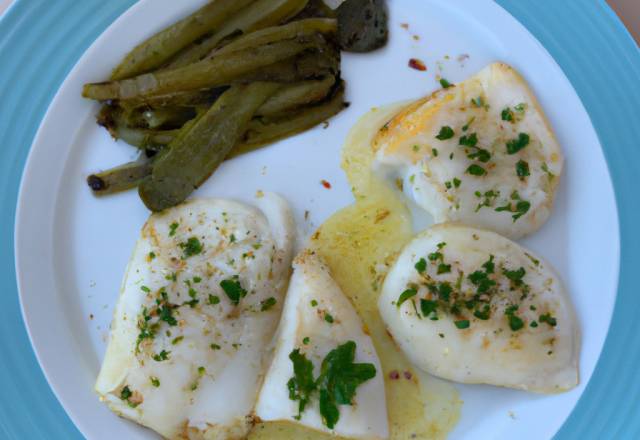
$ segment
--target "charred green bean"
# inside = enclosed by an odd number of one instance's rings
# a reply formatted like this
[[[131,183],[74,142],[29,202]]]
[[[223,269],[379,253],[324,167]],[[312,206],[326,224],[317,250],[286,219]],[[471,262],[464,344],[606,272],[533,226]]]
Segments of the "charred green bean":
[[[201,118],[188,130],[183,129],[178,136],[165,150],[158,154],[153,166],[152,174],[144,179],[139,186],[139,194],[146,207],[153,211],[159,211],[182,202],[211,175],[242,136],[255,111],[263,104],[266,99],[278,90],[280,84],[252,83],[251,84],[234,86],[225,92],[221,96]]]
[[[126,79],[151,71],[160,67],[185,46],[220,26],[231,18],[235,14],[256,0],[214,0],[198,10],[143,42],[132,50],[115,70],[111,76],[111,81]]]

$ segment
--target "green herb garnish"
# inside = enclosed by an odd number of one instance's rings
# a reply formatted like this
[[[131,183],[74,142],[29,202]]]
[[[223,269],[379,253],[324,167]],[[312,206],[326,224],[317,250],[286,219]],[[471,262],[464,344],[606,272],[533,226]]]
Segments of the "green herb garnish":
[[[276,304],[276,299],[272,297],[270,297],[262,303],[261,311],[266,311],[270,308]]]
[[[435,136],[435,138],[442,141],[442,140],[446,140],[452,138],[454,135],[454,131],[448,126],[442,126],[440,131],[438,135]]]
[[[168,236],[171,237],[175,235],[176,231],[179,226],[179,224],[175,222],[173,222],[170,226],[170,232]]]
[[[168,359],[168,354],[172,353],[171,352],[167,352],[163,349],[160,353],[153,356],[153,359],[158,362],[163,361]]]
[[[454,322],[455,326],[459,329],[464,329],[469,328],[470,324],[469,320],[462,320],[460,321],[456,321]]]
[[[439,81],[439,82],[444,89],[445,89],[449,88],[453,86],[453,84],[449,83],[446,79],[442,78]]]
[[[247,291],[241,287],[240,281],[222,280],[220,285],[233,304],[236,306],[239,304],[241,298],[245,298]]]
[[[478,142],[477,135],[476,133],[473,133],[468,136],[462,136],[459,140],[459,145],[464,146],[472,147],[476,148],[476,146]]]
[[[188,239],[187,243],[180,243],[180,247],[184,250],[184,254],[181,260],[185,260],[195,255],[202,253],[203,247],[199,241],[197,237],[192,237]]]
[[[556,326],[557,324],[555,318],[553,318],[548,314],[544,315],[541,315],[539,318],[540,323],[541,322],[545,322],[552,326]]]
[[[405,301],[414,296],[417,294],[417,289],[413,288],[412,289],[408,289],[406,290],[400,295],[396,305],[397,305],[397,308],[401,308],[400,307]]]
[[[437,270],[437,274],[450,273],[451,271],[451,265],[447,265],[443,263],[441,263],[440,265],[439,263]]]
[[[473,153],[466,156],[471,159],[476,158],[481,162],[485,163],[489,161],[491,159],[491,155],[487,150],[483,149],[479,149],[476,153]]]
[[[482,176],[488,172],[485,169],[478,165],[474,164],[473,164],[464,172],[477,176]]]
[[[518,133],[518,139],[511,140],[506,143],[507,149],[507,153],[510,155],[514,154],[526,147],[530,141],[530,135],[523,133]]]
[[[436,301],[433,301],[425,299],[421,299],[420,302],[422,313],[425,318],[429,316],[431,313],[435,313],[436,312],[436,308],[438,304]]]
[[[526,201],[521,201],[516,204],[515,209],[511,204],[511,203],[506,206],[496,208],[495,211],[501,211],[516,212],[516,214],[512,216],[514,220],[514,222],[518,219],[528,211],[530,207],[530,202]]]
[[[528,163],[522,160],[519,160],[516,164],[515,166],[517,175],[520,179],[520,180],[524,180],[524,178],[530,175]]]

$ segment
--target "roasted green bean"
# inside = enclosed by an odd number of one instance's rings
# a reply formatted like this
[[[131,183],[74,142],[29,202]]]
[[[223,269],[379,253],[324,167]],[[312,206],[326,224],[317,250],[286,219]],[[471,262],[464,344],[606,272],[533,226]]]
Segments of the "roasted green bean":
[[[153,211],[159,211],[182,202],[211,175],[242,136],[255,111],[262,105],[267,98],[277,91],[280,85],[273,83],[253,83],[249,84],[234,86],[222,94],[206,113],[189,129],[182,129],[179,135],[168,147],[160,153],[154,162],[152,174],[144,179],[139,186],[139,195],[147,207]]]
[[[278,27],[252,33],[222,48],[203,60],[178,69],[145,74],[134,78],[114,82],[84,85],[83,97],[104,101],[115,99],[129,99],[140,95],[155,96],[169,93],[222,86],[231,83],[237,78],[291,57],[308,49],[326,47],[327,43],[322,31],[326,34],[336,33],[336,20],[318,19],[309,19]]]
[[[87,179],[87,183],[91,188],[94,195],[99,196],[107,195],[137,186],[143,178],[147,176],[151,173],[153,161],[154,157],[148,158],[143,152],[138,160],[126,164],[100,173],[90,175]]]
[[[213,30],[227,21],[237,13],[256,0],[214,0],[190,15],[165,29],[134,48],[114,71],[111,76],[111,81],[121,80],[139,75],[161,67],[165,63],[174,55],[187,45]]]
[[[284,19],[297,13],[305,7],[307,0],[258,0],[239,12],[210,36],[202,41],[194,42],[176,55],[167,68],[172,69],[183,67],[199,60],[223,43],[227,39],[250,33],[258,30],[277,25]]]

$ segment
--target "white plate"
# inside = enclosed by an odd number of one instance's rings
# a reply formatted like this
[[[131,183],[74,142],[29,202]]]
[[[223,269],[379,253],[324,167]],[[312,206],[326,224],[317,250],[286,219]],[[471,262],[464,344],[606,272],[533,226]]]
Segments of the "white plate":
[[[486,386],[458,386],[463,401],[462,418],[449,439],[493,438],[550,439],[570,413],[591,376],[609,327],[617,285],[619,245],[618,221],[611,181],[597,137],[586,113],[570,83],[547,52],[515,19],[489,0],[390,0],[390,42],[384,49],[368,54],[343,54],[342,69],[351,106],[330,121],[329,128],[317,127],[306,133],[224,163],[194,196],[219,196],[250,202],[258,189],[280,192],[289,201],[300,227],[300,243],[330,215],[353,201],[344,173],[339,167],[341,146],[351,126],[371,108],[404,99],[421,97],[439,88],[437,74],[456,84],[492,62],[504,61],[519,71],[531,86],[556,133],[566,158],[565,170],[551,217],[538,232],[520,241],[546,257],[560,273],[572,297],[582,328],[581,385],[571,392],[555,396],[542,396],[522,391]],[[132,160],[136,149],[120,142],[115,143],[94,121],[100,105],[80,98],[82,84],[104,80],[135,42],[139,42],[203,4],[204,0],[142,0],[114,22],[83,56],[63,84],[47,112],[31,150],[22,181],[16,220],[16,263],[22,311],[36,353],[51,387],[86,439],[158,439],[157,434],[118,417],[92,391],[106,347],[109,326],[126,265],[148,213],[134,190],[97,200],[85,184],[86,175]],[[409,58],[420,58],[429,68],[425,73],[407,67]],[[321,179],[332,183],[329,191],[320,184]],[[469,55],[460,63],[458,56]]]

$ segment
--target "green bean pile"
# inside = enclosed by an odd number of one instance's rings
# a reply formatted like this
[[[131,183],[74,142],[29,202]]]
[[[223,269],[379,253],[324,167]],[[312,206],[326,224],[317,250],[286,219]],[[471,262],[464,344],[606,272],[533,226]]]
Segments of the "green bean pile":
[[[140,44],[117,66],[108,82],[85,84],[82,96],[105,103],[97,116],[98,123],[108,129],[111,135],[144,151],[137,161],[88,177],[88,183],[95,195],[104,195],[137,186],[142,201],[151,211],[159,211],[182,202],[211,175],[223,160],[304,131],[330,118],[344,108],[344,84],[340,77],[340,53],[337,22],[324,7],[321,17],[304,18],[305,0],[215,0]]]

